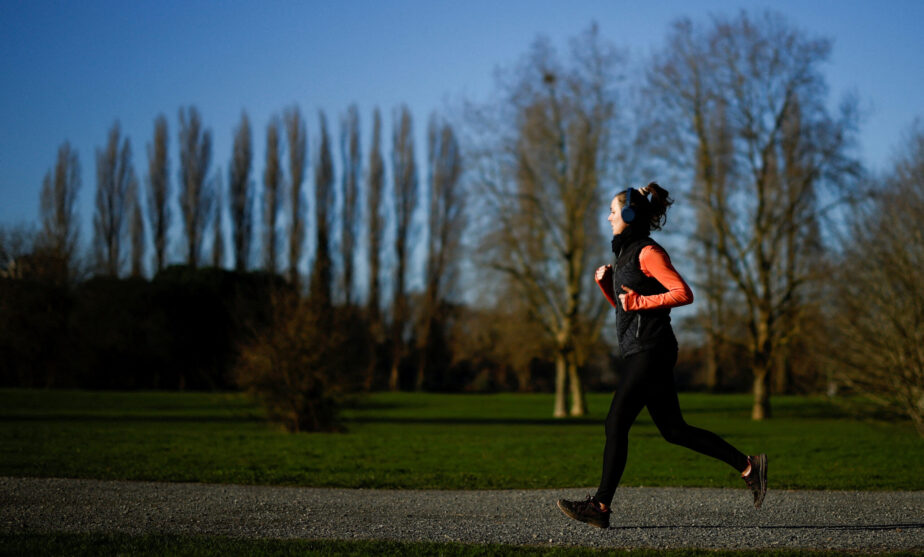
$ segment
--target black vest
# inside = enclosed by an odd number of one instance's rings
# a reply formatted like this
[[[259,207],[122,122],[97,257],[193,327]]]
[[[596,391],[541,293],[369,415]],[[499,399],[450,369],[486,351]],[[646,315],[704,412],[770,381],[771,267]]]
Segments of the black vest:
[[[668,344],[675,346],[677,342],[670,324],[670,308],[664,308],[636,311],[624,311],[621,304],[617,303],[616,318],[618,343],[623,357]],[[640,269],[639,254],[644,247],[652,245],[661,247],[648,236],[641,236],[636,238],[628,239],[615,255],[613,267],[613,289],[617,296],[625,292],[622,288],[623,284],[643,296],[664,293],[668,290],[655,279],[647,276]]]

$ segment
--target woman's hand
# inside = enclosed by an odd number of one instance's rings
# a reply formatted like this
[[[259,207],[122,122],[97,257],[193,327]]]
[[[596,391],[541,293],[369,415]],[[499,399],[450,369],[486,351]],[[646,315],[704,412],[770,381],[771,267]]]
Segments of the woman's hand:
[[[618,298],[623,310],[628,311],[627,302],[627,296],[631,294],[632,295],[638,295],[635,291],[624,285],[621,286],[625,293],[619,294]]]
[[[612,265],[604,265],[596,269],[595,276],[595,280],[599,283],[603,281],[608,273],[612,272]]]

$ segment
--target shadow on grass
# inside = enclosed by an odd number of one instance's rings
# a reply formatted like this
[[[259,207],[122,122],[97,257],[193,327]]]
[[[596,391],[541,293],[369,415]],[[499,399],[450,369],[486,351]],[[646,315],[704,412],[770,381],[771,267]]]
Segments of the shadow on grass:
[[[462,417],[435,417],[431,418],[419,417],[350,417],[344,418],[344,422],[360,424],[406,424],[425,425],[429,424],[438,425],[540,425],[544,426],[553,425],[573,426],[578,425],[602,425],[602,418],[494,418],[488,417],[484,418]]]
[[[153,415],[141,414],[103,414],[75,413],[41,413],[19,414],[6,414],[0,415],[0,422],[30,422],[59,421],[64,420],[82,422],[147,422],[152,423],[161,422],[178,423],[182,422],[199,423],[248,423],[265,421],[265,418],[257,416],[167,416],[160,414]]]

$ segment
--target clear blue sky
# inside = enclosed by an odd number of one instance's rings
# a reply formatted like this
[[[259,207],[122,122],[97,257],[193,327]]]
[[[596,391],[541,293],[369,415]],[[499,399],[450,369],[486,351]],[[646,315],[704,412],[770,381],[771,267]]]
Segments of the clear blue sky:
[[[861,129],[860,157],[869,168],[880,169],[887,164],[903,133],[915,117],[924,117],[924,32],[924,0],[674,1],[414,1],[140,1],[0,1],[0,224],[37,222],[40,185],[61,143],[68,139],[80,154],[83,182],[80,198],[84,241],[89,239],[95,184],[95,155],[116,118],[132,141],[136,171],[143,177],[154,118],[164,112],[170,124],[171,178],[175,193],[177,110],[194,103],[213,132],[213,169],[219,165],[226,178],[232,135],[242,109],[248,110],[254,130],[255,179],[261,174],[265,126],[270,116],[297,102],[308,116],[309,145],[313,152],[317,130],[317,109],[324,109],[336,131],[339,115],[354,101],[361,107],[364,145],[369,139],[372,107],[381,106],[390,135],[392,108],[406,102],[413,112],[419,138],[429,113],[461,98],[484,98],[492,88],[492,69],[515,61],[539,33],[562,45],[596,19],[604,35],[639,59],[661,44],[671,21],[681,16],[704,20],[710,13],[735,14],[739,9],[760,10],[772,6],[802,30],[834,40],[833,56],[825,68],[834,103],[844,92],[856,91],[867,113]]]

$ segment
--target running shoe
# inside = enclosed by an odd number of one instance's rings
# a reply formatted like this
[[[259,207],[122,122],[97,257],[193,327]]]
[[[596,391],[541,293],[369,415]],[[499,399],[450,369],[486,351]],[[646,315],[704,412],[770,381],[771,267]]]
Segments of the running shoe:
[[[766,494],[767,488],[767,464],[768,460],[766,454],[759,454],[759,455],[747,457],[751,467],[749,474],[742,477],[753,495],[754,503],[755,508],[760,508]]]
[[[590,524],[592,526],[600,528],[608,528],[611,510],[601,511],[598,502],[594,496],[589,496],[583,501],[570,501],[562,499],[557,501],[558,508],[567,516],[573,519]]]

